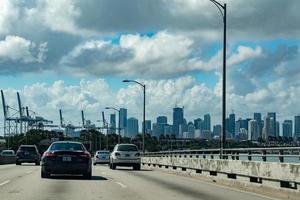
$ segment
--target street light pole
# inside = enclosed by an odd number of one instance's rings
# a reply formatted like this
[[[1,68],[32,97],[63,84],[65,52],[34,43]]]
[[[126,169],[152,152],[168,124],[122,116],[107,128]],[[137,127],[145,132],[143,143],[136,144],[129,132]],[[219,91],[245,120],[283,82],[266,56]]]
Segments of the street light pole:
[[[145,134],[146,130],[145,125],[145,109],[146,105],[145,107],[146,101],[146,85],[134,80],[124,80],[122,81],[128,83],[130,82],[135,83],[139,85],[143,88],[143,126],[142,141],[142,150],[144,154],[145,152]]]
[[[223,157],[223,150],[225,146],[226,138],[226,33],[227,15],[226,11],[227,11],[226,3],[223,5],[215,0],[209,0],[217,7],[221,14],[223,19],[223,26],[224,24],[223,31],[223,67],[222,72],[223,70],[222,85],[223,85],[222,88],[222,131],[220,139],[220,159],[224,158]],[[223,13],[222,11],[223,9]]]

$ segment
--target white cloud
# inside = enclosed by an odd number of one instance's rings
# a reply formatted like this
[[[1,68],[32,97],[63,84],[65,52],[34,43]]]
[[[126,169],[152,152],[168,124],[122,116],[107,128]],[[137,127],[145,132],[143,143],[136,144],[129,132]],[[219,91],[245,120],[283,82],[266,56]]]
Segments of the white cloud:
[[[221,69],[222,55],[221,51],[211,57],[208,61],[204,61],[192,54],[198,54],[195,42],[191,39],[182,35],[172,34],[162,30],[151,37],[131,34],[122,35],[118,44],[114,44],[110,41],[96,40],[91,40],[76,46],[73,50],[63,57],[60,63],[66,67],[68,71],[78,74],[93,74],[102,75],[111,74],[148,77],[168,77],[175,76],[196,71],[211,71]],[[232,53],[229,57],[228,65],[232,66],[248,60],[254,58],[260,57],[262,53],[261,47],[252,48],[244,46],[238,46],[237,51]]]
[[[37,46],[34,42],[30,41],[18,36],[9,35],[5,37],[5,39],[0,41],[0,62],[11,62],[9,61],[24,63],[41,63],[44,61],[46,56],[45,53],[47,50],[47,43],[42,43]]]

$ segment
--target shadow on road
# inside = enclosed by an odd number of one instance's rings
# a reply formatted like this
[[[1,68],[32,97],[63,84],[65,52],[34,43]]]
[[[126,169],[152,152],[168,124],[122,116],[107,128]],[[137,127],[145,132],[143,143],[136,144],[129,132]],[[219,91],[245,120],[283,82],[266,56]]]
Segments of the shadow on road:
[[[74,176],[70,175],[54,175],[53,177],[53,174],[50,178],[50,179],[65,180],[80,180],[95,181],[101,181],[108,180],[107,178],[100,176],[92,176],[91,179],[86,179],[82,176],[72,175]]]
[[[123,168],[117,167],[116,170],[125,171],[154,171],[151,169],[146,169],[134,170],[131,168],[125,168],[121,167]]]

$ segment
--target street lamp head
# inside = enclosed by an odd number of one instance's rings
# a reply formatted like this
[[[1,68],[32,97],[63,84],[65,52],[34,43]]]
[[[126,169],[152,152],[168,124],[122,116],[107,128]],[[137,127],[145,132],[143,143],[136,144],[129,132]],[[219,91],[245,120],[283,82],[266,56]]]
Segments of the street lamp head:
[[[130,82],[130,80],[123,80],[122,82],[126,83]]]
[[[105,109],[110,109],[110,107],[105,107]]]

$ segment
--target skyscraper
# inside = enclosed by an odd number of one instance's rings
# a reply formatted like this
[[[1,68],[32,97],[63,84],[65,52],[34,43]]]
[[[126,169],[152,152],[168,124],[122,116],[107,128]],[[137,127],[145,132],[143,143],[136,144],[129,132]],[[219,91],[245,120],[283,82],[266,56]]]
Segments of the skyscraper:
[[[293,124],[292,120],[284,120],[284,122],[282,124],[282,135],[286,137],[292,137]]]
[[[220,125],[214,125],[213,128],[213,135],[216,136],[220,136],[221,132],[221,130],[222,126]]]
[[[152,129],[151,128],[151,120],[145,120],[145,130],[147,134],[151,134]],[[144,122],[142,122],[142,131],[144,128]]]
[[[116,114],[110,114],[110,132],[112,133],[116,133]]]
[[[235,114],[233,113],[229,115],[229,119],[228,130],[232,135],[233,138],[235,138]]]
[[[271,121],[270,123],[270,118],[271,117],[268,116],[264,117],[264,125],[263,129],[262,138],[267,141],[268,141],[268,137],[270,136],[270,132],[271,128],[270,129],[271,125],[270,127]]]
[[[269,117],[270,121],[270,136],[276,136],[277,138],[278,134],[277,136],[276,121],[276,113],[274,112],[270,112],[266,115]]]
[[[157,123],[160,124],[167,124],[167,117],[165,116],[160,116],[158,117],[157,118]]]
[[[133,137],[137,135],[138,133],[138,119],[132,117],[128,119],[127,122],[127,132],[126,136],[129,137]]]
[[[298,115],[294,117],[294,125],[295,123],[294,128],[294,136],[297,140],[298,137],[300,137],[300,115]]]
[[[207,130],[211,131],[211,121],[210,114],[206,114],[205,113],[204,118],[203,130]]]
[[[126,136],[127,120],[127,109],[125,108],[120,108],[119,116],[120,122],[120,127],[118,127],[122,129],[120,130],[123,136]]]
[[[203,125],[204,123],[202,119],[200,118],[198,118],[194,120],[194,123],[195,129],[203,130]]]
[[[259,137],[262,137],[262,132],[263,124],[262,117],[261,113],[254,113],[254,115],[253,119],[257,121],[259,126]]]
[[[175,108],[173,108],[173,132],[176,138],[179,138],[179,125],[184,123],[184,116],[183,118],[184,113],[183,108],[177,107]]]
[[[248,123],[248,140],[256,141],[258,139],[259,135],[259,123],[255,120],[250,120]]]

